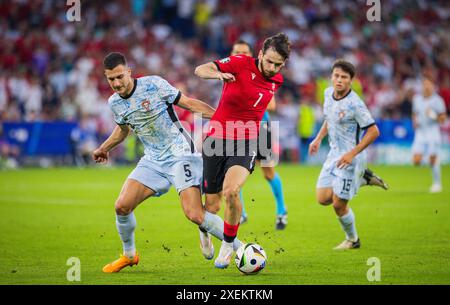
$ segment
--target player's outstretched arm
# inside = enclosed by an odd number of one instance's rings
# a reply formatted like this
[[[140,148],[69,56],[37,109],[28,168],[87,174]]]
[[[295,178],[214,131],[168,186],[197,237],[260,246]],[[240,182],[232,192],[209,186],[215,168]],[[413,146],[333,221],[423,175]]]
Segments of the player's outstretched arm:
[[[215,111],[215,109],[204,102],[200,100],[191,98],[186,96],[182,94],[180,99],[177,104],[177,106],[188,110],[194,113],[201,113],[203,118],[206,118],[210,119],[213,115]]]
[[[328,131],[327,127],[327,123],[325,120],[319,132],[313,141],[310,143],[309,148],[309,154],[312,155],[316,154],[318,151],[320,147],[320,145],[324,137],[327,135]]]
[[[374,124],[368,128],[365,134],[358,145],[355,146],[351,151],[344,154],[341,158],[337,163],[337,167],[340,168],[344,168],[350,164],[351,164],[354,157],[366,148],[372,143],[373,143],[380,134],[378,127]]]
[[[100,145],[92,154],[94,161],[98,163],[104,163],[108,161],[109,151],[122,142],[128,135],[130,131],[129,127],[126,125],[117,125],[111,134],[105,142]]]
[[[219,79],[226,82],[230,82],[235,81],[235,78],[233,74],[229,73],[223,73],[219,71],[217,67],[213,62],[210,62],[196,67],[195,71],[195,75],[204,79]]]

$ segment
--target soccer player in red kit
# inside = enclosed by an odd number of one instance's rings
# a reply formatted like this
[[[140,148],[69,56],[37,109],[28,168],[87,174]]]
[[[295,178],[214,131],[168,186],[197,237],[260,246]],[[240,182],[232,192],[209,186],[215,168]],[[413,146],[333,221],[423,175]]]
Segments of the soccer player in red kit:
[[[275,92],[283,84],[283,77],[279,72],[283,68],[290,53],[290,43],[288,37],[282,32],[265,40],[257,59],[244,55],[236,55],[198,66],[195,70],[196,75],[205,79],[218,79],[224,81],[222,95],[216,111],[211,119],[208,133],[203,145],[203,169],[204,189],[206,196],[206,210],[215,213],[223,196],[226,202],[224,213],[224,237],[219,254],[215,261],[215,266],[219,268],[225,268],[229,265],[233,252],[233,242],[237,235],[242,209],[239,193],[247,178],[253,171],[257,154],[257,139],[261,120],[267,107]],[[206,232],[201,232],[201,246],[213,248],[210,237]]]

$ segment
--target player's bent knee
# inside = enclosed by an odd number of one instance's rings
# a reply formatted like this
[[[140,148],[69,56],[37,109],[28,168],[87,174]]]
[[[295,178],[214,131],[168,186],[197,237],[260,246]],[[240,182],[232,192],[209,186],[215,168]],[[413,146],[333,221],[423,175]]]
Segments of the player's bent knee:
[[[132,206],[120,199],[118,199],[115,204],[115,210],[117,215],[126,215],[130,214],[133,210]]]
[[[332,203],[332,199],[330,198],[317,198],[317,202],[321,205],[330,205]]]
[[[209,213],[216,214],[220,211],[220,202],[214,202],[216,203],[209,204],[205,204],[205,208]]]
[[[319,192],[316,195],[316,199],[319,204],[321,205],[325,205],[325,206],[329,205],[333,203],[332,194],[333,193],[327,194],[329,193]]]
[[[235,201],[239,196],[239,192],[240,190],[238,186],[233,186],[235,187],[228,187],[224,188],[223,192],[223,196],[225,197],[227,203],[230,202],[235,202]]]
[[[196,210],[197,209],[187,209],[189,210],[185,210],[185,216],[192,222],[198,225],[201,225],[203,220],[203,216],[201,212]]]

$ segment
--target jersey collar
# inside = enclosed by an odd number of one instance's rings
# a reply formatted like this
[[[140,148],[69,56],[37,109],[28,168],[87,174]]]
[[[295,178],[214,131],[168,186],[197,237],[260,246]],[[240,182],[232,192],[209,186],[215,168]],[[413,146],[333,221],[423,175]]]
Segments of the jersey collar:
[[[348,93],[342,97],[338,99],[336,99],[334,95],[334,91],[333,90],[332,96],[333,100],[338,101],[343,99],[347,97],[352,91],[352,89],[350,89]]]
[[[133,87],[132,91],[126,96],[122,96],[118,95],[123,99],[127,99],[131,97],[134,93],[136,89],[137,85],[137,79],[135,78],[134,80]]]

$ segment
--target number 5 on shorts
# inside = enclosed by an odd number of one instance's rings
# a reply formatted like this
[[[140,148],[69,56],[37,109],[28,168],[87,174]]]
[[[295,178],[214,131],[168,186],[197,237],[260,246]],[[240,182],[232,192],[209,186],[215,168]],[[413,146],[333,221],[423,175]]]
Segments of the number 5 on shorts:
[[[190,164],[184,164],[185,177],[186,176],[188,178],[192,177],[192,173],[189,167],[190,167]]]

